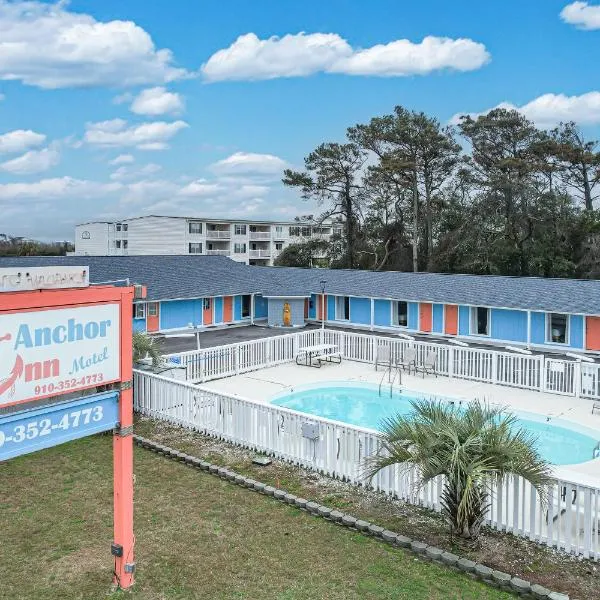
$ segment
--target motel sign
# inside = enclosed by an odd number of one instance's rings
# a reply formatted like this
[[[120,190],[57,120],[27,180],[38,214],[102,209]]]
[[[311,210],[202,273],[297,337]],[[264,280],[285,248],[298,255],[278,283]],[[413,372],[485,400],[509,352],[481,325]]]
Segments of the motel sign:
[[[89,287],[88,267],[0,268],[0,461],[105,431],[113,430],[113,447],[114,539],[110,549],[115,559],[115,581],[123,588],[129,588],[134,583],[133,524],[133,405],[131,385],[132,375],[132,303],[134,292],[132,287],[99,286]]]

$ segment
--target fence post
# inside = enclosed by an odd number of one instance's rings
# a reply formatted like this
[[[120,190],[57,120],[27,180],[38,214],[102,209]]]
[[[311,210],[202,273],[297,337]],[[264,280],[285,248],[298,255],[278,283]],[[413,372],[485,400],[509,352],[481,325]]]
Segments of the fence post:
[[[240,354],[240,349],[239,345],[235,345],[234,356],[234,364],[235,374],[237,375],[239,374]]]
[[[202,383],[206,381],[206,377],[205,373],[206,367],[206,362],[205,353],[203,352],[198,354],[198,368],[200,376],[200,380]]]
[[[491,375],[492,379],[492,383],[496,384],[497,382],[497,375],[498,357],[498,353],[497,351],[493,351],[491,352],[492,364],[492,371]]]
[[[542,355],[541,364],[540,391],[545,392],[547,388],[547,372],[546,359],[545,355]]]
[[[454,375],[454,362],[455,348],[453,347],[449,347],[448,354],[448,377],[453,379]]]
[[[574,365],[573,376],[574,381],[573,382],[574,394],[576,398],[580,398],[581,394],[582,386],[582,370],[581,368],[582,364],[579,359]]]
[[[375,362],[376,352],[377,342],[377,338],[374,336],[372,336],[371,341],[371,360],[366,362],[370,362],[373,363]]]
[[[298,354],[298,344],[300,333],[294,333],[292,339],[292,359],[296,357]]]

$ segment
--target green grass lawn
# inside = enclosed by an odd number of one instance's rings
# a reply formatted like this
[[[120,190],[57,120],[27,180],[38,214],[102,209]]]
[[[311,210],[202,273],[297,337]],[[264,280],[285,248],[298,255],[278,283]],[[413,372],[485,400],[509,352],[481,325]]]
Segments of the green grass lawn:
[[[509,600],[512,596],[493,589],[453,571],[418,560],[414,556],[219,479],[137,448],[135,456],[135,517],[137,580],[133,593],[110,595],[112,520],[112,448],[109,436],[95,436],[0,464],[0,598],[58,600],[132,597],[143,599],[241,598],[256,599],[345,599],[356,598]]]

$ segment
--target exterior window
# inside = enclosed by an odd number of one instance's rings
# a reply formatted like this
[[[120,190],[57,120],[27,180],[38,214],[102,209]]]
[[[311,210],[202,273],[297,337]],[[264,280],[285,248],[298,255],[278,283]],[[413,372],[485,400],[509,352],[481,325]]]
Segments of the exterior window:
[[[202,234],[202,222],[189,222],[189,233],[192,234]]]
[[[246,249],[246,244],[244,243],[235,243],[234,246],[234,253],[239,254],[245,254],[247,250]]]
[[[471,310],[471,333],[473,334],[487,336],[489,335],[489,309],[485,307],[473,307]]]
[[[393,324],[397,326],[404,327],[408,327],[408,303],[404,301],[395,302],[393,318]]]
[[[123,248],[126,249],[128,248],[128,240],[123,240]]]
[[[210,310],[211,308],[211,298],[204,298],[203,301],[203,309],[206,310]]]
[[[121,223],[117,223],[116,226],[116,231],[119,232],[122,230],[122,226]]]
[[[242,298],[242,318],[248,318],[250,317],[251,307],[251,296],[249,295],[243,295]]]
[[[333,234],[336,236],[341,236],[343,232],[342,228],[336,227],[334,227],[333,230]]]
[[[152,303],[148,303],[148,316],[152,317],[156,317],[158,314],[158,303],[154,302],[150,302]]]
[[[145,312],[146,305],[142,303],[137,303],[135,304],[134,305],[134,318],[137,319],[145,318],[146,315]]]
[[[275,227],[275,233],[278,235],[282,235],[283,233],[283,226],[278,225],[276,226]]]
[[[348,296],[336,296],[336,320],[349,320],[349,306],[350,304]]]
[[[311,228],[305,226],[299,227],[301,226],[291,226],[289,230],[290,236],[295,237],[311,237]]]
[[[116,248],[121,248],[121,240],[116,240],[115,243]]]
[[[247,226],[244,224],[236,224],[235,227],[235,235],[246,235],[247,231]]]
[[[202,254],[202,243],[189,243],[189,253],[192,254]]]
[[[547,342],[551,343],[568,344],[568,315],[564,314],[551,313],[547,317]]]
[[[275,244],[275,248],[277,251],[281,251],[283,248],[283,243],[281,242],[279,242]]]
[[[122,230],[125,232],[128,231],[128,224],[123,224],[122,226]]]

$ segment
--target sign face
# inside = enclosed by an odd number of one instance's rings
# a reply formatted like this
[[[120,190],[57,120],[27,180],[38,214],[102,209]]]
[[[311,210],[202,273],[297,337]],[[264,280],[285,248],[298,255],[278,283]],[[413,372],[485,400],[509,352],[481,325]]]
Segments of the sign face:
[[[120,376],[120,338],[119,303],[21,312],[17,313],[0,313],[0,407],[89,388],[118,381]]]
[[[111,429],[118,423],[118,392],[110,392],[34,410],[27,410],[0,417],[0,461],[5,460]]]
[[[9,292],[46,289],[81,288],[89,286],[89,268],[85,266],[55,266],[50,267],[16,267],[0,269],[0,292]]]

